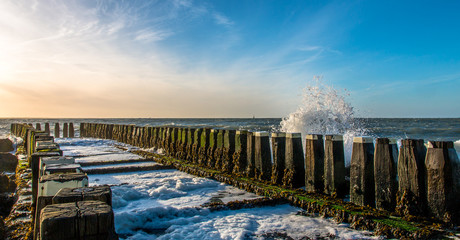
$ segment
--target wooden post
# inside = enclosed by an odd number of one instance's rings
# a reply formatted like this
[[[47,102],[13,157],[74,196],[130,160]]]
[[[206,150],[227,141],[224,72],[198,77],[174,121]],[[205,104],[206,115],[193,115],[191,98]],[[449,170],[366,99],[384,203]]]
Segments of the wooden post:
[[[207,128],[204,128],[201,134],[200,139],[200,143],[198,153],[198,164],[202,166],[205,166],[207,162],[207,149],[209,148],[210,142],[210,137],[211,129]]]
[[[236,134],[236,130],[225,130],[224,136],[223,157],[223,164],[222,169],[224,172],[231,173],[233,172],[234,165],[233,162],[233,156],[235,152],[235,148],[236,140],[235,141]]]
[[[45,123],[45,131],[49,136],[50,132],[50,128],[49,123]]]
[[[67,138],[68,136],[68,123],[64,123],[63,128],[63,138]]]
[[[286,147],[285,152],[286,150],[285,163],[285,169],[284,176],[282,181],[284,187],[291,188],[297,188],[305,186],[305,172],[303,152],[301,134],[299,133],[286,133]]]
[[[118,239],[114,227],[114,218],[112,208],[106,203],[99,201],[81,201],[74,203],[68,203],[48,205],[41,211],[40,236],[41,240],[79,239],[104,239],[111,240]]]
[[[343,137],[340,135],[325,135],[325,152],[324,175],[324,192],[327,194],[339,197],[344,197],[347,192],[345,178],[346,172],[345,167],[344,152],[344,148]]]
[[[218,130],[216,129],[212,129],[210,130],[209,139],[209,145],[206,151],[207,158],[206,163],[207,167],[214,169],[217,169],[216,162],[216,160],[214,156],[214,153],[216,149],[217,145],[217,140]]]
[[[255,133],[253,132],[248,132],[247,135],[247,166],[246,173],[247,177],[254,178],[255,176]]]
[[[59,123],[55,123],[54,132],[55,138],[60,138],[60,128]]]
[[[55,196],[52,199],[52,204],[57,204],[75,202],[92,200],[105,202],[110,206],[112,206],[112,193],[110,187],[106,185],[89,187],[73,188],[63,188],[57,192]]]
[[[216,130],[217,132],[215,136],[215,146],[213,154],[213,158],[215,163],[214,169],[218,170],[222,170],[223,162],[223,155],[224,135],[224,130],[222,129],[218,129],[220,130]]]
[[[41,129],[41,124],[40,123],[36,123],[36,125],[35,129],[40,131]]]
[[[70,123],[69,124],[69,136],[70,138],[74,138],[75,136],[74,130],[74,126],[72,122]]]
[[[235,136],[235,152],[233,155],[233,161],[234,165],[232,173],[238,176],[243,176],[246,170],[247,166],[247,133],[249,132],[242,130],[237,130]]]
[[[203,130],[203,128],[198,128],[194,133],[193,146],[192,144],[191,160],[192,162],[198,164],[199,162],[199,151],[201,144],[201,137]]]
[[[286,134],[281,132],[275,132],[271,134],[272,144],[273,164],[272,168],[271,183],[275,185],[282,185],[282,182],[285,171],[285,164],[286,150],[285,152],[286,144]]]
[[[193,156],[197,154],[193,154],[194,149],[193,147],[195,143],[195,131],[198,129],[193,128],[189,128],[187,132],[187,140],[186,153],[185,151],[186,156],[187,157],[185,157],[188,162],[193,162]]]
[[[265,181],[270,181],[271,177],[271,158],[270,143],[269,136],[268,132],[254,132],[255,140],[255,169],[255,176],[258,180]]]
[[[454,162],[458,161],[458,157],[452,154],[449,154],[449,149],[453,149],[453,142],[451,141],[444,142],[436,141],[429,141],[425,161],[426,168],[427,198],[427,204],[429,212],[429,215],[437,218],[442,219],[446,222],[450,222],[456,218],[456,212],[459,199],[455,197],[456,184],[453,175],[453,171],[457,170],[453,165]]]
[[[397,170],[396,165],[398,154],[397,144],[395,139],[381,138],[377,138],[375,143],[374,166],[375,192],[375,196],[376,208],[377,208],[389,211],[394,211],[396,204],[396,197],[397,187],[396,174]]]
[[[305,175],[305,183],[306,191],[313,192],[323,192],[324,186],[324,178],[323,180],[324,172],[324,148],[323,139],[322,135],[308,134],[306,137],[305,163],[306,172]]]
[[[375,204],[375,195],[374,172],[374,168],[373,163],[374,159],[374,150],[373,139],[369,137],[354,137],[350,170],[350,201],[358,205],[364,206],[368,205],[374,208]]]
[[[424,145],[424,141],[421,139],[402,139],[398,160],[398,172],[399,186],[397,200],[398,204],[396,208],[397,212],[403,215],[425,215],[426,203],[425,178],[425,164],[424,164],[426,153],[426,149]]]

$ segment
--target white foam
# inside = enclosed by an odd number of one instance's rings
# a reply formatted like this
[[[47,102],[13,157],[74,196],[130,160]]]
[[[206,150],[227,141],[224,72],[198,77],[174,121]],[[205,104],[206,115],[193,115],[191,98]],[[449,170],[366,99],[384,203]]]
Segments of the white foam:
[[[365,135],[366,131],[354,118],[354,109],[349,102],[345,100],[345,94],[338,91],[330,86],[325,85],[320,78],[317,77],[304,89],[302,94],[303,98],[301,103],[296,111],[290,114],[280,122],[281,131],[290,132],[300,132],[304,136],[311,133],[320,134],[339,134],[344,136],[345,154],[346,164],[349,165],[351,154],[351,148],[354,136]]]

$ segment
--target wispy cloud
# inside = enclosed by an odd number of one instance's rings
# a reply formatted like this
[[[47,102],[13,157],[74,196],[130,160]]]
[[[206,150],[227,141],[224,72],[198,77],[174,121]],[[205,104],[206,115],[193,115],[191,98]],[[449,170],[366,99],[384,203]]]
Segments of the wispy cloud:
[[[214,11],[213,16],[217,24],[227,26],[231,26],[235,23],[234,22],[230,20],[230,19],[223,15],[219,13],[215,12]]]

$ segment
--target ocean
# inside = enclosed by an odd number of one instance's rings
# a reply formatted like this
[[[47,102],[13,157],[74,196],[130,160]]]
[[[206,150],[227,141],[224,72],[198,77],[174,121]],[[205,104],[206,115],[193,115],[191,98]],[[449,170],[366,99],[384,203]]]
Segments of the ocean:
[[[35,123],[41,123],[43,128],[43,124],[48,122],[53,132],[55,122],[60,122],[62,129],[62,123],[67,122],[72,122],[74,123],[77,136],[79,136],[79,123],[83,122],[94,123],[133,124],[140,126],[160,126],[197,127],[205,127],[229,129],[239,129],[259,131],[279,131],[281,127],[280,124],[283,119],[279,118],[216,118],[210,119],[192,118],[186,119],[164,118],[105,118],[97,119],[95,118],[81,119],[64,118],[60,119],[43,119],[35,118],[31,119],[23,118],[15,118],[11,119],[0,119],[0,137],[6,137],[10,132],[10,123],[32,123],[35,127]],[[426,141],[432,140],[443,141],[456,141],[460,140],[460,118],[354,118],[357,124],[359,129],[355,129],[367,136],[378,137],[385,137],[401,139],[411,138],[422,139]],[[339,131],[334,133],[340,134]]]

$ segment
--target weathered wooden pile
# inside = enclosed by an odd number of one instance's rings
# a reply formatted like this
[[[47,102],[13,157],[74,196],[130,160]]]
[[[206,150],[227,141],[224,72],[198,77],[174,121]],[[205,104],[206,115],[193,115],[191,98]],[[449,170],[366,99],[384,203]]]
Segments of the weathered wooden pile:
[[[350,201],[358,205],[374,207],[403,215],[409,215],[434,217],[453,224],[460,219],[459,210],[459,161],[452,142],[429,141],[425,147],[423,139],[403,139],[399,152],[395,139],[381,138],[374,139],[367,137],[354,137],[353,144],[349,181],[345,179],[348,174],[345,167],[343,138],[339,135],[319,135],[311,134],[306,136],[305,154],[303,150],[301,135],[297,133],[278,133],[254,132],[239,130],[200,128],[187,128],[163,126],[158,127],[91,123],[80,123],[80,136],[114,140],[143,148],[152,148],[163,149],[166,155],[193,164],[236,176],[248,178],[265,183],[292,189],[303,187],[309,192],[325,193],[332,196],[343,197],[349,194]]]
[[[47,131],[41,131],[38,123],[35,128],[27,124],[11,124],[11,133],[24,139],[24,147],[28,157],[28,165],[32,170],[33,239],[118,239],[114,226],[114,218],[111,206],[111,191],[109,186],[88,187],[88,177],[82,170],[80,165],[75,163],[74,158],[62,156],[62,151],[59,146],[49,134],[49,124],[44,125]],[[74,136],[73,125],[69,123],[71,131],[69,131],[68,125],[64,123],[64,137]]]

